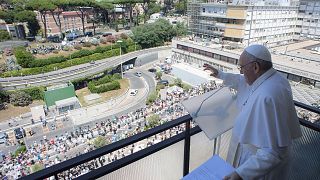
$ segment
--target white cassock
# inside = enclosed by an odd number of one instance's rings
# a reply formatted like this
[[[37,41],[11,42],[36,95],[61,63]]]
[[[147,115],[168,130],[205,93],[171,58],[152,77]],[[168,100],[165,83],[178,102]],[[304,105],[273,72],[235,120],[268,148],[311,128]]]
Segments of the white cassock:
[[[295,108],[293,102],[291,88],[288,80],[283,77],[275,69],[271,68],[257,79],[251,86],[247,84],[243,75],[219,72],[219,78],[223,79],[225,85],[237,90],[237,104],[239,109],[239,113],[235,120],[233,131],[228,154],[227,161],[235,167],[237,172],[244,180],[251,179],[287,179],[290,161],[290,153],[292,140],[301,136],[301,132]]]

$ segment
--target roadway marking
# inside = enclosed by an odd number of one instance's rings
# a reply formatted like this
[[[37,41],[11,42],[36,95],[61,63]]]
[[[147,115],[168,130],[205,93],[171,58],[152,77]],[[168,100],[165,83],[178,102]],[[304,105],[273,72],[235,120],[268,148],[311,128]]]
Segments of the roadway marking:
[[[43,134],[48,133],[49,133],[50,130],[49,129],[47,126],[42,126]]]
[[[16,141],[16,139],[13,131],[8,131],[7,133],[8,137],[8,141],[9,141],[13,143],[17,142]]]
[[[57,128],[55,129],[63,128],[64,126],[61,120],[60,120],[56,122]]]
[[[31,137],[29,132],[32,130],[31,127],[26,127],[24,128],[26,133],[26,138]]]

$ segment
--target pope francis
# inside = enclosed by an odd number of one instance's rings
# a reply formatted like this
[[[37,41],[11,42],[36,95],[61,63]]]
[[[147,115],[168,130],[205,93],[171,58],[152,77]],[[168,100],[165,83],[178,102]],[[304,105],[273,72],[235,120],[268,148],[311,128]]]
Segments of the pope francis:
[[[229,149],[227,159],[237,170],[223,178],[226,180],[246,179],[279,179],[283,180],[288,178],[288,173],[290,162],[290,156],[292,140],[301,136],[300,128],[293,100],[291,89],[287,79],[274,69],[271,60],[271,54],[265,46],[261,45],[251,45],[246,48],[240,56],[239,65],[240,74],[224,73],[207,64],[204,65],[205,70],[210,70],[212,76],[222,79],[225,85],[237,91],[237,105],[239,109],[239,115],[236,117]]]

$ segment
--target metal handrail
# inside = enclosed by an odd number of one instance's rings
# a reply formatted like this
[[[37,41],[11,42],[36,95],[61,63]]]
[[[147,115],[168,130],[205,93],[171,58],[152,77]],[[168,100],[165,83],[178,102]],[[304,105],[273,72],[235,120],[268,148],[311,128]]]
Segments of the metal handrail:
[[[116,170],[154,153],[163,149],[182,140],[185,140],[184,147],[184,156],[183,175],[187,175],[189,171],[190,145],[190,137],[195,134],[201,132],[201,129],[197,126],[193,128],[190,128],[190,122],[192,119],[190,115],[187,115],[166,123],[151,129],[132,136],[103,147],[81,155],[65,161],[29,175],[21,178],[22,179],[31,180],[42,179],[54,176],[58,179],[57,174],[72,168],[89,161],[95,159],[124,147],[135,143],[152,136],[169,129],[185,123],[186,130],[184,132],[167,139],[156,144],[148,147],[137,152],[122,158],[99,168],[91,171],[77,178],[78,179],[96,179]],[[305,126],[314,130],[320,132],[320,126],[300,118],[299,120],[301,125]],[[320,114],[320,109],[300,103],[295,101],[295,105],[310,111]]]

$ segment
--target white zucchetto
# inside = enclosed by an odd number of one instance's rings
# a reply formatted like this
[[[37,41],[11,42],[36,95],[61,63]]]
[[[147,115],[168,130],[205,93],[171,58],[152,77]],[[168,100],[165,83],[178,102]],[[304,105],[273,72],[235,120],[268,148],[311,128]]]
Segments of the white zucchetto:
[[[245,51],[251,55],[257,58],[265,61],[272,62],[271,57],[271,55],[269,51],[265,46],[257,44],[253,45],[251,45],[244,49],[244,51]]]

